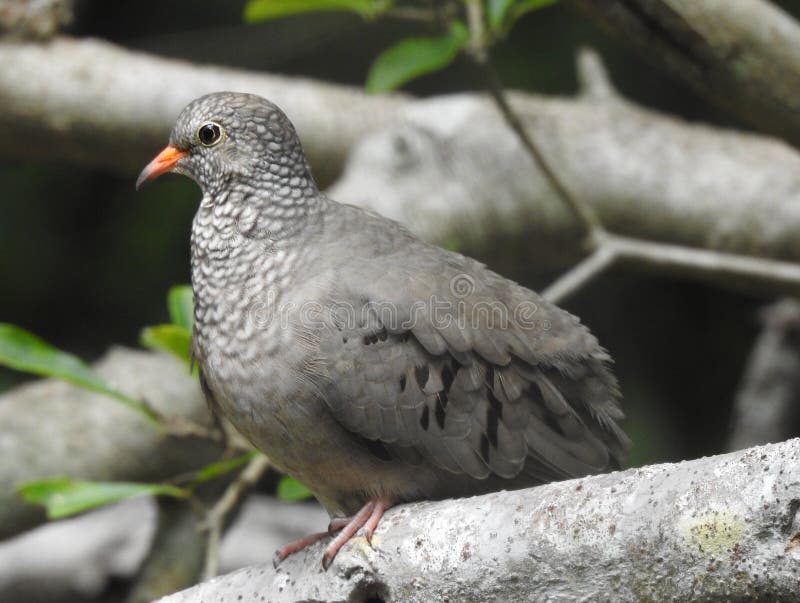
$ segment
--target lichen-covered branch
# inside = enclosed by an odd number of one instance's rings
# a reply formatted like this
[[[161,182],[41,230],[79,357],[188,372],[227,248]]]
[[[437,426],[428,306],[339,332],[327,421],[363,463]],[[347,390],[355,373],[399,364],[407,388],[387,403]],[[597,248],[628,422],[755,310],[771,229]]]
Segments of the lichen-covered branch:
[[[796,146],[800,145],[800,114],[798,110],[800,95],[800,25],[787,13],[768,0],[606,0],[573,0],[587,13],[607,28],[615,37],[686,83],[696,92],[765,132],[784,138]]]
[[[264,598],[271,601],[402,601],[406,603],[436,601],[536,600],[559,601],[668,601],[748,600],[797,601],[800,594],[800,439],[677,464],[665,464],[551,484],[517,492],[500,492],[474,498],[404,505],[387,513],[370,547],[363,538],[356,538],[340,552],[327,574],[319,564],[325,542],[287,559],[275,571],[270,564],[234,572],[161,600],[166,603],[212,600],[256,602]]]

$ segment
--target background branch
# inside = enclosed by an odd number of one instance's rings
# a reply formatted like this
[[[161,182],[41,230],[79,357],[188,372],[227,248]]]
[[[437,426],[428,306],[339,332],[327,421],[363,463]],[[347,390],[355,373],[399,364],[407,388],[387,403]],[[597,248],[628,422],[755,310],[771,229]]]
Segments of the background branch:
[[[207,579],[216,575],[219,568],[219,549],[223,533],[230,520],[231,516],[240,505],[258,481],[270,467],[269,460],[262,454],[257,454],[247,465],[231,482],[222,494],[208,511],[204,520],[203,529],[207,534],[206,552],[202,570],[202,578]]]
[[[42,508],[22,502],[15,488],[22,482],[50,477],[72,477],[92,480],[157,481],[199,468],[219,458],[223,450],[222,446],[204,438],[178,438],[161,436],[138,414],[106,397],[53,380],[44,380],[21,386],[0,396],[0,458],[15,461],[0,463],[0,540],[45,521]],[[185,365],[171,356],[114,348],[94,366],[97,372],[106,382],[135,398],[141,399],[166,416],[178,415],[209,427],[212,421],[196,380],[190,376]]]
[[[800,303],[795,299],[783,299],[762,309],[760,313],[762,328],[745,367],[741,385],[734,399],[731,436],[727,445],[731,451],[763,443],[780,441],[800,432]]]
[[[797,293],[797,267],[789,264],[800,259],[800,245],[796,236],[800,223],[800,156],[786,145],[766,138],[695,125],[639,108],[613,95],[597,61],[588,53],[581,60],[587,92],[577,101],[535,99],[511,94],[511,104],[550,162],[558,166],[560,178],[570,183],[571,194],[591,206],[607,229],[616,233],[614,254],[622,254],[627,264],[756,291]],[[516,234],[524,239],[524,252],[541,268],[560,269],[582,258],[580,226],[541,172],[534,167],[517,136],[509,130],[491,105],[467,94],[416,102],[403,111],[403,121],[365,137],[353,151],[341,179],[328,191],[336,199],[367,207],[404,223],[429,241],[456,241],[465,248],[481,248],[502,233],[507,246]],[[760,264],[748,256],[783,260],[782,264]],[[683,247],[719,252],[695,254]]]
[[[0,142],[0,152],[38,155],[137,170],[162,143],[184,101],[204,91],[223,88],[246,89],[265,94],[285,106],[297,124],[317,172],[330,179],[355,144],[345,175],[330,191],[337,200],[363,205],[405,223],[425,238],[440,242],[454,239],[481,247],[498,234],[524,233],[526,253],[542,267],[560,270],[581,259],[580,226],[530,161],[513,133],[498,125],[501,120],[488,100],[468,94],[413,102],[399,95],[371,97],[345,87],[189,64],[126,51],[104,42],[61,39],[43,45],[0,43],[0,61],[13,67],[0,71],[1,122],[7,135]],[[577,100],[551,99],[510,93],[510,106],[574,195],[592,209],[607,228],[623,236],[792,262],[800,259],[800,202],[800,158],[793,150],[765,138],[690,124],[637,107],[614,94],[599,62],[586,52],[579,63],[586,93]],[[745,273],[732,284],[760,291],[796,292],[795,286],[773,279],[753,279]],[[714,279],[713,273],[693,270],[690,276]]]
[[[368,130],[391,119],[407,100],[401,93],[372,97],[344,86],[218,67],[202,66],[125,50],[111,43],[90,39],[55,38],[45,44],[0,41],[0,105],[0,125],[16,139],[0,141],[0,154],[56,159],[136,173],[152,154],[162,147],[179,113],[188,102],[205,93],[222,90],[245,91],[263,95],[285,109],[300,133],[317,176],[323,182],[329,181],[338,172],[349,148]]]
[[[730,111],[745,122],[775,136],[786,139],[796,146],[800,144],[800,113],[797,108],[800,95],[800,25],[787,13],[767,0],[596,0],[572,0],[590,16],[602,24],[615,37],[628,44],[636,51],[690,86],[693,90],[713,103]]]
[[[373,540],[373,549],[360,537],[344,547],[327,574],[318,568],[324,542],[287,559],[275,571],[270,564],[244,569],[162,599],[162,603],[177,603],[221,598],[255,603],[262,595],[275,602],[308,599],[319,601],[421,601],[533,600],[564,601],[587,600],[750,600],[793,601],[800,597],[800,467],[800,439],[678,464],[665,464],[546,485],[522,491],[500,492],[473,498],[404,505],[388,512]]]

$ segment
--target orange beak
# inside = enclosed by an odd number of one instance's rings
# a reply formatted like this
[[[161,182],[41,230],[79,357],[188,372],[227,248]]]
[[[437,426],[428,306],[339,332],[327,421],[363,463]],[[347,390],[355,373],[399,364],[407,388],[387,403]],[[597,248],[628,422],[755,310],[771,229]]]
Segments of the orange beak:
[[[172,146],[167,146],[143,169],[138,178],[136,184],[137,191],[144,182],[155,178],[166,172],[170,171],[179,160],[189,154]]]

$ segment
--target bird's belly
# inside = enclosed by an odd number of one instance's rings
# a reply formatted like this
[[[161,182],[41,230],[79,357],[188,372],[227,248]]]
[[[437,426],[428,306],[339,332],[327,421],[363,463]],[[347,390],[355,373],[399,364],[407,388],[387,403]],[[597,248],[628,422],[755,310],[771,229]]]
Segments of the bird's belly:
[[[291,371],[281,360],[271,359],[268,366],[240,367],[242,379],[221,379],[211,363],[203,363],[204,374],[218,409],[255,447],[264,452],[277,469],[292,476],[309,488],[332,515],[355,513],[371,496],[392,495],[407,499],[416,498],[422,473],[419,467],[410,467],[404,463],[378,459],[364,449],[363,443],[334,420],[318,389],[303,380],[290,376]]]

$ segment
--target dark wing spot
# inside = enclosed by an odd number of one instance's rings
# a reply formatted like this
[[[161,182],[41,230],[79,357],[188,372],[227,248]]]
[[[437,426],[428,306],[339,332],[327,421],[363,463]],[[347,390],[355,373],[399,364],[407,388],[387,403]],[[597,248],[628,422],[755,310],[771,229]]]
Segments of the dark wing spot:
[[[532,382],[527,392],[530,399],[541,411],[537,412],[536,414],[541,417],[545,424],[556,433],[565,437],[566,435],[556,416],[550,411],[546,407],[540,386],[536,382]]]
[[[482,434],[480,442],[480,455],[484,461],[489,462],[490,443],[486,435]]]
[[[490,405],[487,409],[486,418],[487,423],[486,434],[490,442],[496,450],[498,446],[498,415],[494,408]]]
[[[406,375],[402,375],[399,380],[399,382],[401,393],[405,391],[407,379]]]
[[[567,437],[563,429],[556,416],[552,413],[548,411],[545,411],[543,418],[546,425],[556,433],[562,436]]]
[[[441,376],[445,392],[449,392],[451,386],[453,382],[455,377],[454,373],[449,366],[446,364],[442,367]]]
[[[503,409],[503,404],[496,397],[490,387],[487,392],[488,398],[490,405],[491,409],[493,409],[499,419],[502,419]]]
[[[415,367],[415,375],[416,381],[420,389],[424,388],[425,384],[427,383],[429,376],[429,368],[427,364],[419,367]]]
[[[445,392],[441,392],[437,395],[437,399],[435,409],[435,417],[438,425],[440,429],[444,429],[445,423],[446,418],[445,407],[447,403],[447,396]]]
[[[493,387],[494,381],[494,369],[492,365],[488,363],[485,378],[485,382],[490,389]]]
[[[388,450],[382,442],[378,440],[370,440],[364,439],[368,450],[376,457],[381,460],[386,461],[390,461],[394,459]]]
[[[377,339],[380,341],[386,341],[388,337],[388,334],[385,329],[380,331],[377,335]]]
[[[422,414],[420,418],[420,424],[423,429],[427,431],[429,426],[430,414],[428,406],[424,404]]]
[[[539,386],[537,382],[534,381],[530,383],[529,391],[528,389],[530,399],[536,404],[539,405],[544,406],[543,395]]]
[[[407,342],[410,336],[409,332],[405,332],[398,335],[398,342],[403,343]]]

